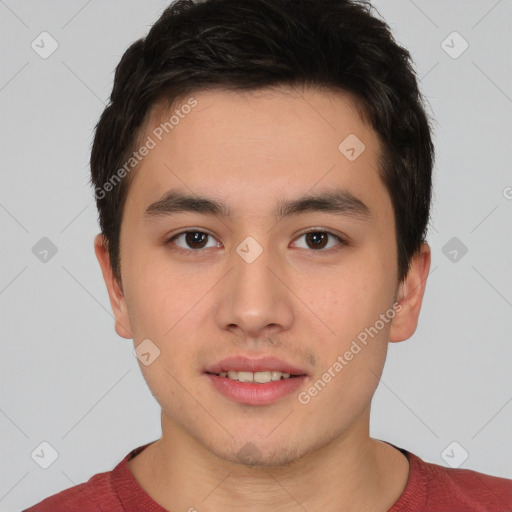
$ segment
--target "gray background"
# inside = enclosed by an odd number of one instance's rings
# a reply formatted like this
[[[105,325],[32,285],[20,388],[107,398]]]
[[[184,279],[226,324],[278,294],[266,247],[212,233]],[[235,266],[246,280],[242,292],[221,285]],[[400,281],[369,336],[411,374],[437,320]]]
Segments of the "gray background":
[[[110,94],[114,68],[129,43],[145,34],[167,3],[163,1],[64,0],[48,2],[0,0],[0,128],[1,154],[0,220],[1,230],[0,274],[1,342],[0,375],[0,512],[16,511],[115,466],[133,448],[160,437],[159,409],[141,375],[131,342],[116,336],[106,290],[93,251],[93,238],[98,230],[92,191],[88,185],[88,161],[93,128]],[[408,449],[428,461],[444,465],[460,463],[466,450],[470,456],[459,466],[512,479],[512,379],[510,369],[512,358],[512,234],[512,179],[510,153],[512,128],[511,1],[384,0],[373,2],[394,31],[396,39],[411,51],[424,93],[437,123],[435,138],[437,153],[433,215],[429,237],[433,259],[418,330],[409,341],[390,345],[388,361],[373,403],[371,435]],[[42,469],[30,455],[46,440],[59,454],[49,469]],[[44,60],[30,46],[46,30],[60,45],[53,54]],[[45,236],[57,247],[57,253],[43,262],[31,250]],[[456,30],[470,47],[458,57],[463,43],[459,36],[447,37]]]

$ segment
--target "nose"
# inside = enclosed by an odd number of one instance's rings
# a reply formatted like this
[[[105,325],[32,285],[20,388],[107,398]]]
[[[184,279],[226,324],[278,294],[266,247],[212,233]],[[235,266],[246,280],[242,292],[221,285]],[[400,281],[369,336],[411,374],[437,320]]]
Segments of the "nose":
[[[245,338],[257,339],[289,329],[294,321],[293,293],[286,285],[286,272],[282,262],[278,261],[278,255],[270,249],[264,249],[253,261],[250,251],[255,249],[246,245],[246,253],[243,246],[232,255],[233,268],[226,277],[220,290],[220,294],[216,311],[216,320],[220,329],[227,330]]]

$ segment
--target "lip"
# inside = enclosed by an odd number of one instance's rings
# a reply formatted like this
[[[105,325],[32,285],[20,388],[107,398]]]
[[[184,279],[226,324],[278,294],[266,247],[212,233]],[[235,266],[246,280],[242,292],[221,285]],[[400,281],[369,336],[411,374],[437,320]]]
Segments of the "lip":
[[[308,377],[304,375],[286,379],[283,379],[262,384],[246,382],[241,382],[217,375],[205,373],[205,375],[212,384],[214,388],[230,400],[239,403],[249,405],[267,405],[275,402],[283,397],[297,391],[304,383]]]
[[[308,374],[305,370],[298,367],[287,362],[272,356],[266,356],[258,358],[253,358],[241,355],[239,356],[232,356],[224,359],[214,364],[209,366],[205,369],[205,373],[214,374],[219,374],[224,371],[234,370],[237,371],[248,371],[252,372],[265,371],[279,371],[293,375],[302,376],[307,376]]]
[[[230,400],[239,403],[249,405],[268,405],[292,393],[302,386],[308,378],[308,373],[297,366],[272,356],[253,358],[239,355],[226,358],[206,368],[205,375],[209,380],[214,388]],[[260,383],[242,382],[219,376],[219,373],[230,370],[255,372],[262,371],[279,371],[296,376],[276,381],[271,381],[267,383]]]

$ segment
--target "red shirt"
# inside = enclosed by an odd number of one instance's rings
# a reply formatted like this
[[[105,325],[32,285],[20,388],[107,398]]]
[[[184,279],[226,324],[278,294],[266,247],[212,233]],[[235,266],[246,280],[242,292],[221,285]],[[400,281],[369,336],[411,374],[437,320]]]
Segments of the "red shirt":
[[[425,462],[416,455],[395,446],[409,459],[410,465],[409,478],[405,490],[388,512],[512,512],[512,480],[490,476],[467,469],[453,469]],[[58,493],[22,512],[169,512],[154,501],[140,486],[130,471],[127,462],[150,444],[149,443],[133,450],[111,471],[94,475],[86,482]]]

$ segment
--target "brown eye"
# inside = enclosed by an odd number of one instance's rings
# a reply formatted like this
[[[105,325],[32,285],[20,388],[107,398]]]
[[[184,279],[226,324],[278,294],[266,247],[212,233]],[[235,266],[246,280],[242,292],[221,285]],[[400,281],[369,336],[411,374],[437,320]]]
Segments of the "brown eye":
[[[330,249],[335,248],[340,245],[342,246],[347,244],[342,238],[335,234],[327,231],[319,230],[312,230],[302,234],[297,240],[301,238],[305,238],[305,249],[311,249],[318,252],[329,252]],[[338,240],[338,244],[332,244],[329,246],[329,241],[333,239]]]
[[[323,249],[326,245],[328,241],[328,234],[324,232],[312,232],[306,234],[306,241],[309,246],[316,249]]]
[[[207,233],[200,231],[186,231],[173,236],[167,243],[173,243],[179,247],[186,250],[190,250],[191,252],[200,250],[208,247],[207,246],[208,239],[213,237]],[[183,240],[185,245],[181,245],[175,242],[181,239]],[[214,245],[209,247],[214,247]]]

